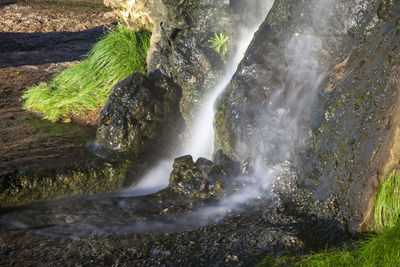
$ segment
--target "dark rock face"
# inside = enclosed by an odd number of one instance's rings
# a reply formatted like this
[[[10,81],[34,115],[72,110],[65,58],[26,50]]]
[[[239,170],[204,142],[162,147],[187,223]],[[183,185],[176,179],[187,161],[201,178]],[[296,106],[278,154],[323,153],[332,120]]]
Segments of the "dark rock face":
[[[305,176],[314,177],[318,184],[315,195],[317,199],[323,200],[333,194],[339,196],[340,204],[348,215],[351,230],[357,230],[363,222],[368,226],[374,195],[380,182],[395,168],[399,166],[399,126],[400,58],[400,3],[396,1],[376,1],[375,5],[367,6],[363,19],[352,32],[353,37],[346,45],[350,48],[330,71],[328,76],[321,88],[321,113],[314,117],[313,134],[308,151],[304,153],[301,163]]]
[[[158,24],[154,25],[152,43],[149,53],[149,70],[153,71],[159,68],[166,74],[172,77],[176,83],[182,87],[183,95],[180,105],[183,116],[187,122],[191,119],[199,105],[199,101],[215,83],[222,73],[224,66],[223,58],[210,46],[209,40],[214,37],[214,33],[222,33],[231,38],[228,42],[228,56],[235,49],[232,45],[237,36],[238,25],[248,23],[257,16],[265,15],[267,11],[265,1],[253,0],[251,3],[237,0],[233,1],[215,0],[208,1],[189,0],[178,3],[174,0],[162,0],[165,17],[156,19]],[[250,18],[241,16],[241,14],[251,13]],[[255,8],[250,12],[244,12],[249,8]]]
[[[269,162],[278,163],[287,158],[294,162],[304,186],[311,188],[315,200],[325,200],[333,196],[337,198],[341,207],[340,213],[344,214],[351,230],[357,230],[363,219],[367,216],[378,181],[397,165],[399,151],[397,143],[398,125],[399,57],[399,24],[400,4],[396,1],[377,1],[373,3],[362,1],[324,1],[318,2],[276,1],[267,19],[257,33],[222,100],[216,118],[216,146],[233,158],[242,160],[249,156],[260,155]],[[321,10],[321,16],[315,11],[329,4],[328,12]]]
[[[107,153],[112,154],[120,154],[137,155],[150,148],[165,147],[163,144],[167,144],[166,140],[170,141],[176,139],[171,137],[179,134],[182,126],[178,103],[181,96],[181,89],[169,78],[157,72],[148,78],[140,73],[134,73],[117,85],[101,115],[100,124],[97,131],[96,140],[96,144]]]
[[[320,77],[332,58],[337,56],[338,46],[347,36],[342,33],[344,27],[348,27],[351,21],[343,22],[344,18],[351,20],[349,10],[354,6],[339,1],[325,0],[318,5],[317,1],[308,1],[301,3],[294,1],[275,1],[266,21],[262,24],[225,93],[219,106],[215,120],[216,136],[215,145],[233,158],[242,160],[248,157],[263,154],[273,161],[278,161],[289,158],[293,154],[286,152],[300,145],[304,136],[302,126],[309,118],[313,104],[310,100],[314,99],[317,91],[314,87],[319,84]]]

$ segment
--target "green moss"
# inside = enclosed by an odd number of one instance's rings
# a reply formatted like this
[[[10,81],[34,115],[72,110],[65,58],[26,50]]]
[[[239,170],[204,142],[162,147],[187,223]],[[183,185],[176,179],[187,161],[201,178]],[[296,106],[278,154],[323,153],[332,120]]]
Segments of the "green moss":
[[[42,114],[44,118],[54,121],[62,119],[67,120],[72,117],[84,117],[88,111],[95,111],[103,107],[106,103],[109,95],[112,91],[115,84],[135,71],[146,72],[146,57],[150,42],[150,32],[134,32],[119,24],[112,33],[106,36],[96,43],[85,59],[80,64],[66,69],[62,72],[56,75],[49,84],[43,83],[30,88],[24,93],[23,98],[25,99],[24,108],[31,111]]]
[[[122,188],[125,180],[125,174],[127,169],[130,165],[130,161],[126,161],[116,164],[112,164],[93,160],[85,162],[72,169],[51,170],[39,173],[31,173],[27,175],[18,175],[13,178],[12,184],[0,193],[0,207],[19,205],[35,201],[45,200],[100,193],[111,192]]]
[[[234,147],[233,141],[234,143],[235,137],[233,131],[229,131],[228,129],[231,129],[231,124],[229,118],[227,117],[229,108],[227,99],[219,106],[219,107],[215,117],[215,127],[216,131],[215,142],[215,146],[216,150],[221,149],[223,150],[225,154],[234,159],[238,158],[237,157],[236,153],[233,151]],[[229,86],[226,91],[225,95],[229,95],[231,89]]]

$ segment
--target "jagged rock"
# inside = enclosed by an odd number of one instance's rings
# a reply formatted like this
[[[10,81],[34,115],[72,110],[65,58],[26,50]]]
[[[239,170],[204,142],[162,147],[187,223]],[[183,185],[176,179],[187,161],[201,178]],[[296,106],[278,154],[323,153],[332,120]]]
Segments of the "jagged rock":
[[[104,4],[112,8],[115,13],[127,23],[129,27],[135,30],[147,29],[148,30],[153,30],[154,25],[157,25],[160,21],[164,21],[166,16],[166,11],[164,6],[161,0],[138,0],[134,1],[118,0],[104,0]]]
[[[317,5],[317,1],[307,1],[303,3],[292,1],[275,1],[273,6],[267,18],[260,27],[223,96],[215,118],[216,130],[215,147],[222,150],[233,159],[243,160],[250,156],[262,154],[274,162],[283,158],[287,158],[287,147],[295,146],[297,141],[302,138],[296,138],[298,130],[307,119],[310,112],[305,109],[313,104],[300,101],[309,100],[314,96],[309,96],[307,90],[314,87],[322,71],[336,55],[340,41],[347,37],[344,33],[340,35],[342,29],[352,23],[352,19],[345,16],[348,6],[334,5],[332,1],[326,0],[322,3],[331,2],[332,7],[327,8],[324,4]],[[301,116],[301,123],[291,120],[290,116]],[[329,39],[325,36],[336,36]]]
[[[207,198],[217,198],[222,196],[224,191],[224,185],[225,181],[228,176],[227,171],[222,167],[209,160],[200,157],[194,164],[192,156],[189,155],[181,157],[175,159],[169,181],[169,188],[176,192],[184,194],[190,197],[195,197],[204,199]]]
[[[229,177],[230,176],[235,176],[239,174],[240,172],[240,163],[239,161],[235,161],[230,158],[226,155],[224,154],[222,150],[218,150],[215,154],[214,159],[215,164],[220,166],[225,169]]]
[[[216,149],[222,149],[231,158],[240,160],[257,155],[267,158],[272,162],[279,162],[285,158],[295,161],[304,186],[314,188],[313,195],[318,202],[335,196],[351,230],[358,230],[361,222],[367,218],[373,204],[373,197],[379,183],[398,163],[399,148],[398,133],[400,128],[398,116],[399,74],[399,27],[400,5],[398,1],[328,1],[276,1],[267,19],[260,28],[225,93],[220,103],[216,117]],[[308,94],[307,88],[314,88],[313,96]]]
[[[182,125],[182,120],[180,116],[178,103],[181,96],[181,89],[169,78],[157,72],[148,78],[140,73],[134,73],[118,84],[111,95],[107,104],[101,114],[100,121],[96,137],[96,145],[108,154],[123,154],[136,155],[145,150],[150,150],[156,148],[165,147],[173,144],[166,142],[176,139],[172,137],[178,134]]]
[[[214,37],[214,33],[222,33],[230,38],[228,45],[228,56],[234,49],[233,45],[238,33],[238,25],[242,26],[257,17],[264,16],[269,5],[262,0],[243,1],[239,0],[228,1],[224,0],[187,0],[183,1],[167,0],[138,0],[134,1],[122,0],[105,0],[105,4],[112,7],[117,14],[124,19],[131,28],[135,29],[144,28],[152,30],[152,38],[148,56],[148,68],[150,73],[157,69],[161,69],[163,73],[172,77],[177,84],[182,87],[183,96],[180,104],[182,114],[186,121],[190,120],[199,106],[200,100],[215,83],[222,73],[224,66],[223,58],[210,47],[209,40]]]

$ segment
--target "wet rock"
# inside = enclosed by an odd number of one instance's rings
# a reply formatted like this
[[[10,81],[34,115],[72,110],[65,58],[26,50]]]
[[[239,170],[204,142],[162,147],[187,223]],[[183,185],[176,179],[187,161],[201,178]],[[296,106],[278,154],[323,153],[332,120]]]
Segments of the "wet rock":
[[[29,258],[29,264],[38,265],[46,258],[48,264],[57,263],[65,264],[100,265],[105,263],[126,265],[151,266],[155,265],[214,266],[230,266],[238,264],[245,266],[252,266],[259,262],[260,258],[277,256],[287,253],[301,254],[309,251],[329,248],[333,245],[340,245],[349,238],[340,221],[329,217],[330,208],[337,208],[334,199],[318,203],[314,201],[307,190],[298,186],[300,181],[292,168],[286,164],[286,175],[282,175],[282,179],[276,181],[274,192],[278,197],[293,196],[278,203],[270,198],[262,198],[251,203],[243,203],[242,212],[235,210],[217,213],[217,218],[213,218],[208,211],[222,211],[225,205],[218,205],[219,202],[191,198],[165,190],[149,196],[132,198],[104,195],[97,198],[79,199],[57,205],[33,206],[14,211],[10,210],[0,217],[0,245],[6,248],[7,254],[0,255],[2,262],[7,265],[26,265]],[[176,160],[178,166],[197,166],[189,155]],[[207,160],[202,159],[202,164],[207,165]],[[73,223],[64,223],[72,219]]]
[[[254,0],[250,2],[217,0],[185,0],[178,3],[174,0],[138,0],[134,1],[122,0],[105,0],[106,5],[111,6],[123,20],[134,29],[145,28],[152,30],[152,38],[148,56],[149,73],[157,69],[161,69],[163,73],[173,78],[176,83],[181,86],[183,95],[180,105],[183,116],[186,121],[190,120],[199,106],[200,100],[216,82],[224,68],[224,60],[227,60],[234,49],[233,45],[238,33],[238,26],[243,25],[251,21],[256,17],[265,15],[267,6],[262,0]],[[230,37],[227,56],[223,57],[210,47],[209,41],[216,34],[222,33]]]
[[[315,1],[276,1],[266,20],[260,28],[225,93],[221,100],[215,120],[216,130],[216,148],[221,149],[231,158],[239,160],[260,155],[275,163],[288,159],[294,159],[304,187],[312,188],[311,193],[316,201],[324,201],[334,197],[341,208],[334,211],[345,215],[350,230],[358,230],[361,222],[367,218],[373,205],[373,197],[379,182],[398,165],[399,145],[398,139],[399,125],[398,112],[399,78],[399,22],[400,7],[397,1],[324,1],[320,4]],[[307,88],[315,88],[312,95],[308,94]],[[318,10],[328,4],[329,9]],[[316,99],[312,103],[306,99]]]
[[[111,95],[107,104],[101,114],[100,123],[96,136],[96,144],[100,153],[103,152],[110,157],[123,155],[136,156],[146,150],[157,149],[164,148],[168,150],[167,144],[173,147],[175,138],[181,129],[182,125],[178,104],[181,94],[181,89],[169,78],[157,72],[156,72],[148,78],[144,75],[140,73],[134,73],[124,80],[117,84],[114,91]]]
[[[239,161],[235,161],[230,158],[226,155],[224,154],[222,150],[218,150],[215,154],[214,159],[215,164],[220,166],[224,168],[229,176],[235,176],[239,174],[240,172],[240,163]]]
[[[301,156],[304,176],[315,178],[317,185],[315,195],[318,200],[325,200],[335,194],[339,200],[339,204],[347,215],[350,229],[356,231],[363,227],[371,226],[371,210],[374,204],[373,200],[379,184],[395,168],[399,166],[399,132],[400,122],[399,118],[400,68],[400,3],[396,1],[376,1],[370,5],[365,5],[358,26],[352,30],[352,39],[342,45],[351,47],[335,64],[329,71],[327,79],[321,87],[322,95],[320,113],[315,114],[313,128],[308,150]]]
[[[254,159],[250,158],[247,158],[243,163],[241,169],[241,174],[244,175],[252,175],[254,172],[254,167],[255,169],[254,163]]]
[[[340,1],[326,1],[318,6],[317,1],[308,1],[300,3],[293,1],[275,1],[273,6],[266,19],[259,29],[224,94],[221,98],[215,120],[215,128],[216,134],[215,143],[216,149],[221,149],[230,157],[237,160],[243,160],[250,156],[262,155],[276,162],[291,155],[287,150],[301,145],[300,139],[296,136],[301,130],[302,124],[307,122],[309,113],[305,108],[313,105],[305,101],[312,99],[313,95],[309,95],[308,88],[314,88],[322,71],[334,56],[341,41],[347,36],[339,33],[353,21],[347,10],[352,4],[333,4]],[[300,123],[293,120],[298,117],[302,117]]]
[[[169,188],[176,192],[181,193],[190,197],[195,197],[204,199],[207,198],[217,198],[222,196],[224,191],[224,186],[227,176],[227,171],[222,167],[217,165],[211,161],[200,157],[194,164],[192,156],[188,155],[175,159],[169,181]]]

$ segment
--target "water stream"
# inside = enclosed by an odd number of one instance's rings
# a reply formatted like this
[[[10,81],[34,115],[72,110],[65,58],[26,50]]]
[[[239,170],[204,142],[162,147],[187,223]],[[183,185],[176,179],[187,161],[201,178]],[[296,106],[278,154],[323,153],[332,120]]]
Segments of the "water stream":
[[[283,51],[285,58],[279,59],[286,63],[275,67],[284,77],[285,83],[277,85],[269,96],[270,105],[266,108],[257,110],[257,119],[250,140],[244,152],[251,151],[254,159],[254,173],[246,176],[232,177],[230,182],[234,188],[224,199],[213,201],[180,198],[168,192],[156,193],[167,186],[174,158],[187,154],[193,155],[194,159],[201,157],[210,158],[213,152],[213,135],[214,103],[229,83],[252,40],[255,32],[267,14],[273,2],[269,0],[262,0],[264,14],[259,17],[252,17],[252,22],[240,29],[240,39],[235,54],[230,62],[223,78],[207,96],[189,133],[190,138],[187,143],[168,159],[159,162],[132,188],[122,193],[89,197],[60,203],[54,202],[26,208],[22,211],[15,211],[0,219],[0,225],[16,228],[53,228],[52,232],[64,235],[86,235],[127,231],[149,231],[176,228],[180,231],[187,226],[197,227],[224,218],[228,213],[245,211],[258,205],[268,206],[272,202],[271,181],[282,175],[296,175],[288,162],[292,159],[292,150],[303,143],[309,129],[305,122],[310,116],[320,83],[324,76],[324,69],[318,61],[322,50],[322,38],[314,29],[318,26],[328,29],[329,8],[336,0],[324,0],[319,7],[315,9],[315,24],[308,27],[300,27],[290,38]],[[249,13],[253,8],[260,9],[259,3],[249,1]],[[265,163],[265,158],[269,158],[269,164]]]
[[[211,159],[214,148],[214,130],[215,104],[218,98],[223,92],[230,82],[249,45],[253,38],[254,34],[264,20],[272,6],[274,0],[259,0],[255,1],[247,1],[243,10],[244,24],[239,28],[238,39],[234,54],[226,65],[227,66],[221,80],[217,83],[203,99],[201,108],[198,111],[191,126],[184,135],[190,137],[185,143],[172,154],[170,158],[161,160],[131,188],[121,194],[128,197],[147,195],[158,191],[168,186],[169,176],[171,172],[174,159],[183,155],[192,155],[193,159],[195,160],[201,157]]]

